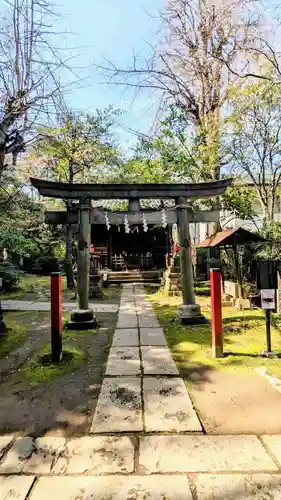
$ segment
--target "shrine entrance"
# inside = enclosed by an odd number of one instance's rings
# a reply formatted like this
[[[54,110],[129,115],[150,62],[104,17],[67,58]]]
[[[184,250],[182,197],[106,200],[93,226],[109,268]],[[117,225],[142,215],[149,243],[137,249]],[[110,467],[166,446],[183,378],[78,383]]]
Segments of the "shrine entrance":
[[[94,247],[95,253],[99,256],[102,268],[108,268],[113,271],[124,270],[150,270],[154,269],[161,270],[165,270],[165,256],[170,253],[169,228],[165,228],[152,226],[148,226],[148,231],[144,233],[142,225],[135,225],[130,227],[130,233],[126,233],[123,225],[117,226],[113,224],[108,231],[104,225],[92,225],[91,230],[91,242]]]
[[[182,322],[192,324],[201,323],[206,321],[201,312],[200,307],[195,301],[193,286],[193,271],[189,222],[216,222],[219,216],[218,211],[193,211],[186,199],[195,199],[217,197],[224,193],[232,180],[226,180],[194,184],[73,184],[47,181],[31,178],[31,182],[41,195],[66,200],[78,200],[79,204],[75,209],[65,212],[53,212],[46,215],[46,222],[60,224],[78,224],[77,283],[78,311],[73,311],[72,320],[79,318],[80,328],[84,329],[88,327],[91,322],[89,318],[93,317],[93,313],[89,308],[89,275],[90,253],[90,224],[99,225],[104,223],[109,231],[112,225],[118,226],[123,225],[127,236],[131,232],[130,227],[142,224],[144,233],[148,233],[148,224],[165,226],[177,223],[179,238],[182,292],[183,302],[179,310],[179,317]],[[116,199],[129,201],[128,212],[106,212],[100,209],[93,209],[91,205],[91,199],[97,200]],[[140,199],[173,199],[175,204],[171,210],[152,211],[149,215],[140,210]],[[83,326],[83,316],[85,320]]]

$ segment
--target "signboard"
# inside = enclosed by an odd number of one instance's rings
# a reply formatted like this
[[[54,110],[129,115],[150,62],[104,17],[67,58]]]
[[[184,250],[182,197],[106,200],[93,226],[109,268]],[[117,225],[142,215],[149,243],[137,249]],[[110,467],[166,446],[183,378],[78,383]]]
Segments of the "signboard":
[[[275,309],[275,289],[262,289],[261,292],[261,308],[265,310],[271,310]]]

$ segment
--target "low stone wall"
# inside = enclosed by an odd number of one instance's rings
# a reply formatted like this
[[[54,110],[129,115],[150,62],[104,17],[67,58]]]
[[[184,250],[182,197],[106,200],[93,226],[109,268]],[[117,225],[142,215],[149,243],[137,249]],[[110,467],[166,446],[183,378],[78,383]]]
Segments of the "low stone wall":
[[[238,289],[238,284],[235,282],[229,281],[225,281],[224,284],[224,294],[227,296],[229,296],[235,299],[239,298]]]

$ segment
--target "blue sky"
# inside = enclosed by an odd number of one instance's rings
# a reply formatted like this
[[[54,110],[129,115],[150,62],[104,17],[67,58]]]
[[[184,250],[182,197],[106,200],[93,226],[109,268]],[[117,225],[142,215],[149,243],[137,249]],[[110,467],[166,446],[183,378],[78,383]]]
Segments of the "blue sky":
[[[79,67],[78,73],[84,79],[81,88],[73,89],[68,98],[73,108],[93,111],[97,108],[104,108],[111,105],[125,112],[119,122],[126,127],[141,131],[147,132],[152,124],[156,111],[155,96],[151,96],[148,91],[140,93],[135,99],[135,91],[114,86],[101,84],[103,77],[97,70],[90,67],[93,63],[100,64],[106,59],[114,62],[118,66],[129,66],[134,51],[144,60],[152,49],[148,46],[157,40],[157,29],[159,25],[157,14],[163,5],[165,0],[79,0],[59,0],[59,6],[58,10],[61,16],[58,24],[53,30],[61,32],[60,39],[63,45],[65,40],[68,48],[72,47],[72,55],[79,54],[75,59],[75,66]],[[125,131],[120,127],[118,131],[121,143],[127,148],[136,141],[136,137]],[[67,37],[62,33],[68,32]]]

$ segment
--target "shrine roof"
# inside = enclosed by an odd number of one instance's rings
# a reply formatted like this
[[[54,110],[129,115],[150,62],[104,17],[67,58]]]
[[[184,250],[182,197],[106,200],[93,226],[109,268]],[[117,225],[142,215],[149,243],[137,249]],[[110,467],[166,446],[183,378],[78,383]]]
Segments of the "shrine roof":
[[[223,231],[218,232],[210,237],[199,243],[196,247],[199,248],[227,246],[242,245],[247,243],[256,242],[263,242],[267,240],[261,236],[240,227],[236,229],[231,229]]]

